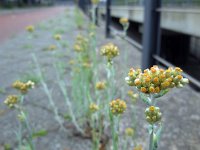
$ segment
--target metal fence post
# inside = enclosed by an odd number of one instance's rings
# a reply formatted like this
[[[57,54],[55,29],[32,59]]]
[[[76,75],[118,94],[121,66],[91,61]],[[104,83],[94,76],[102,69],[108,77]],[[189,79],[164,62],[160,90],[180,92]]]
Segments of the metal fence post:
[[[111,20],[111,12],[110,8],[111,4],[111,0],[107,0],[106,3],[106,24],[105,31],[106,29],[105,33],[106,31],[106,37],[109,38],[110,36],[110,28],[109,28]]]
[[[95,8],[95,25],[98,25],[98,16],[99,18],[98,11],[99,10],[98,6]]]
[[[157,43],[161,41],[159,39],[160,21],[160,12],[156,10],[161,6],[161,0],[148,0],[146,1],[145,2],[145,10],[144,23],[143,46],[142,65],[142,69],[145,69],[150,67],[155,64],[156,61],[154,60],[152,56],[160,51],[158,49],[159,47],[157,46],[161,44]]]

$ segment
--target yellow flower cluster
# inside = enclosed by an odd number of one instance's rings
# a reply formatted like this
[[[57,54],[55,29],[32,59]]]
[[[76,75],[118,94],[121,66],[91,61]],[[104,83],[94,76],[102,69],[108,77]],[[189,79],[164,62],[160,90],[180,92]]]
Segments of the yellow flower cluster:
[[[74,50],[77,52],[82,52],[83,51],[83,47],[79,46],[81,45],[75,44],[74,46]]]
[[[49,47],[47,49],[50,51],[52,51],[56,49],[57,48],[56,45],[49,45]]]
[[[77,62],[76,61],[72,59],[72,60],[69,61],[70,66],[71,65],[73,65]]]
[[[97,105],[93,103],[91,104],[90,104],[89,108],[92,113],[93,113],[99,110],[99,109],[98,105]]]
[[[99,3],[99,0],[91,0],[92,4],[96,4],[95,5]]]
[[[18,90],[22,93],[24,94],[27,93],[30,88],[34,88],[34,84],[35,86],[34,82],[30,81],[29,81],[25,83],[18,80],[16,81],[12,84],[12,87]]]
[[[55,34],[53,38],[56,40],[58,40],[58,41],[62,39],[62,36],[59,34]]]
[[[161,120],[162,113],[160,111],[159,107],[151,106],[149,107],[145,110],[146,119],[148,123],[149,122],[151,124],[153,124]]]
[[[125,101],[118,99],[114,100],[113,99],[110,103],[110,107],[111,111],[114,115],[118,115],[124,113],[125,109],[126,111],[127,106],[125,102]]]
[[[139,145],[133,148],[135,149],[132,150],[143,150],[143,149],[142,145]]]
[[[34,32],[35,28],[33,25],[30,25],[26,27],[26,30],[29,32]]]
[[[136,86],[141,92],[149,94],[150,93],[158,93],[162,90],[165,90],[171,88],[178,87],[182,87],[189,82],[187,78],[183,78],[181,69],[177,67],[173,68],[171,67],[166,70],[162,69],[155,65],[149,69],[144,70],[144,72],[141,71],[141,69],[133,70],[135,69],[131,68],[128,74],[128,78],[127,76],[125,79],[128,85],[132,86]]]
[[[106,87],[106,82],[102,81],[103,82],[97,82],[95,87],[96,87],[97,90],[104,90]]]
[[[134,130],[133,128],[126,128],[125,131],[125,135],[130,137],[134,136],[135,131]]]
[[[81,65],[85,68],[91,68],[92,64],[87,62],[85,62]]]
[[[15,95],[10,95],[5,99],[4,104],[5,104],[9,107],[11,108],[15,107],[13,106],[18,103],[18,97]]]
[[[119,21],[122,25],[125,25],[129,23],[128,19],[126,18],[120,18]]]
[[[76,41],[74,45],[74,50],[77,52],[81,52],[85,51],[88,47],[88,39],[83,37],[82,35],[78,35],[76,39]]]
[[[117,56],[119,55],[119,50],[117,46],[112,43],[109,43],[105,45],[101,48],[100,52],[101,50],[101,55],[104,56],[106,56],[108,61],[108,62],[112,62],[112,59]]]

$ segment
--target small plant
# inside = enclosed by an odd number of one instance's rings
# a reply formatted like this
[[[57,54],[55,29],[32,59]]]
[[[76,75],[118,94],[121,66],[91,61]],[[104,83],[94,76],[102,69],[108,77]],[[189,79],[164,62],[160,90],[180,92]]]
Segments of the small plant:
[[[129,22],[127,18],[120,18],[119,23],[120,21],[120,23],[123,27],[123,36],[125,37],[127,35],[127,31],[129,27]]]
[[[119,50],[117,46],[112,43],[109,43],[105,45],[101,48],[100,52],[101,50],[101,55],[106,57],[107,59],[108,64],[112,64],[112,59],[117,56],[119,55]]]
[[[182,87],[189,82],[188,79],[183,77],[182,75],[182,71],[181,69],[177,67],[173,68],[171,67],[166,70],[162,69],[161,70],[158,66],[154,66],[149,69],[144,70],[144,72],[141,71],[141,69],[136,69],[131,68],[125,80],[129,86],[134,86],[139,91],[141,99],[149,106],[145,109],[146,120],[149,124],[149,132],[150,136],[149,145],[149,150],[156,150],[158,147],[158,143],[160,136],[162,128],[162,123],[160,123],[162,118],[162,113],[160,112],[160,108],[156,106],[159,98],[165,95],[171,89],[177,87]]]
[[[19,149],[22,149],[22,147],[26,147],[26,148],[31,150],[35,150],[35,147],[33,143],[33,130],[31,126],[30,125],[28,114],[28,113],[23,105],[25,96],[31,88],[34,88],[34,82],[30,81],[26,82],[22,82],[18,80],[13,83],[12,87],[19,91],[21,93],[18,95],[10,95],[5,99],[4,104],[5,104],[11,109],[15,109],[17,112],[17,116],[19,123],[19,132],[16,132],[17,137],[18,141],[18,145]],[[26,137],[22,134],[26,131],[28,133]]]
[[[109,115],[110,119],[111,127],[112,140],[113,150],[118,150],[119,148],[119,124],[121,115],[123,114],[127,107],[125,102],[123,100],[117,99],[110,102],[110,108]]]

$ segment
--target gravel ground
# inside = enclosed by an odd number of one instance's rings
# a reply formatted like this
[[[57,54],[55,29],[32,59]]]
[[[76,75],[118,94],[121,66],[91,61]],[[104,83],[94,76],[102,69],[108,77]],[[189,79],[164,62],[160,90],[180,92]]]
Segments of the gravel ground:
[[[36,54],[45,76],[48,85],[52,90],[54,99],[58,108],[59,112],[65,113],[68,110],[64,107],[64,103],[62,95],[58,89],[55,80],[55,72],[52,63],[58,60],[63,62],[67,62],[73,57],[73,53],[69,52],[72,49],[75,38],[81,32],[85,34],[88,21],[86,17],[83,30],[77,30],[73,17],[73,8],[71,7],[67,9],[67,14],[57,16],[50,20],[43,21],[37,25],[37,29],[35,33],[35,38],[31,39],[28,38],[28,33],[24,32],[9,40],[0,45],[0,65],[1,69],[0,76],[0,134],[1,132],[0,141],[1,146],[7,143],[12,145],[16,143],[15,133],[14,132],[17,128],[17,122],[15,118],[15,111],[7,109],[2,102],[9,93],[16,93],[10,86],[14,80],[23,78],[27,74],[33,74],[35,70],[31,55],[32,53]],[[192,89],[189,85],[181,89],[176,89],[170,92],[157,103],[160,107],[163,114],[164,125],[159,150],[199,150],[200,146],[200,132],[199,128],[200,122],[200,94]],[[26,98],[25,105],[29,113],[31,123],[37,131],[38,130],[45,129],[49,131],[45,137],[42,137],[35,140],[37,150],[91,150],[91,144],[90,140],[72,136],[73,128],[69,128],[68,134],[60,130],[49,106],[47,98],[40,84],[38,84],[35,89],[30,92]],[[136,49],[118,37],[115,38],[105,39],[104,34],[104,26],[101,22],[101,26],[97,28],[97,42],[98,47],[108,42],[112,42],[118,45],[121,55],[115,59],[115,64],[117,72],[116,82],[116,86],[119,90],[123,86],[126,90],[130,89],[123,80],[131,66],[135,68],[140,67],[141,61],[141,53]],[[136,105],[136,116],[137,120],[136,139],[136,143],[143,145],[144,149],[147,149],[148,136],[147,131],[147,126],[144,117],[143,111],[145,110],[144,102],[138,101]],[[67,43],[66,48],[63,48],[57,51],[56,58],[53,59],[51,52],[43,50],[51,44],[56,44],[52,37],[53,34],[61,31],[66,43]],[[122,120],[123,123],[120,127],[121,131],[130,126],[130,114],[127,110]],[[66,77],[70,80],[70,67],[68,64],[66,67],[67,72]],[[101,69],[105,68],[102,64]]]

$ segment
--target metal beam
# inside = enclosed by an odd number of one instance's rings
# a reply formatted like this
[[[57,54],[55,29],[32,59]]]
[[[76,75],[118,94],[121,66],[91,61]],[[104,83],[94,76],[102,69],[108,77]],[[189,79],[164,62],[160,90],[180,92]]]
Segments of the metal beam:
[[[146,0],[145,3],[145,10],[144,23],[143,46],[142,65],[142,69],[145,69],[150,67],[156,63],[155,59],[153,59],[153,55],[159,53],[159,48],[158,50],[160,43],[159,45],[160,39],[159,41],[160,27],[160,12],[156,11],[160,6],[160,0]]]
[[[111,7],[110,9],[111,5],[111,0],[107,0],[106,3],[106,25],[105,30],[106,34],[106,38],[109,38],[110,36],[110,28],[109,28],[111,21]]]

